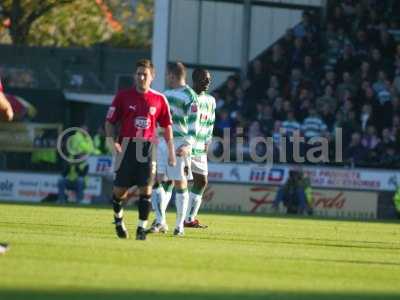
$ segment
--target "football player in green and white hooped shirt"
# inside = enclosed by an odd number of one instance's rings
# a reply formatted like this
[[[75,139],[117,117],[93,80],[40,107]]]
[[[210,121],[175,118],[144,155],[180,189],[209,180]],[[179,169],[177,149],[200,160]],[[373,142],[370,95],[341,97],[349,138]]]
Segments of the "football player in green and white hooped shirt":
[[[185,227],[206,228],[207,226],[202,224],[196,219],[201,203],[203,194],[208,182],[207,178],[208,174],[207,151],[212,139],[215,119],[215,114],[216,102],[214,97],[206,93],[209,88],[211,81],[211,75],[206,69],[198,68],[192,72],[193,88],[197,95],[197,109],[192,105],[192,109],[196,109],[199,116],[196,134],[194,137],[194,143],[192,146],[191,169],[193,177],[193,185],[190,192],[189,205],[185,222]]]
[[[165,147],[162,142],[158,144],[157,157],[157,178],[158,182],[155,187],[155,193],[153,193],[152,202],[157,217],[155,222],[150,231],[153,232],[166,232],[168,228],[166,222],[165,212],[171,195],[169,188],[165,185],[160,185],[160,182],[164,182],[173,181],[176,193],[175,202],[177,210],[176,224],[174,232],[174,235],[183,235],[184,231],[184,221],[189,202],[188,181],[191,177],[190,166],[190,157],[194,140],[199,124],[198,120],[199,116],[196,103],[197,95],[186,83],[186,69],[182,63],[177,62],[168,64],[167,73],[167,84],[171,89],[164,92],[169,104],[173,122],[172,128],[173,130],[175,150],[177,157],[177,162],[175,166],[169,166],[166,160]]]

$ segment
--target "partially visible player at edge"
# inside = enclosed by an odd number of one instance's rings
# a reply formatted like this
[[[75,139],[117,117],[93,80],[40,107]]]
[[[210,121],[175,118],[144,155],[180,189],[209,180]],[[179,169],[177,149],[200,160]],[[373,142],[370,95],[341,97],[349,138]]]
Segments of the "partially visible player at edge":
[[[185,227],[202,228],[206,228],[207,226],[200,223],[198,219],[196,218],[202,201],[202,197],[208,182],[207,178],[208,174],[208,169],[207,154],[208,148],[212,140],[215,115],[216,102],[214,97],[206,93],[208,91],[211,81],[211,76],[208,70],[200,68],[196,68],[192,73],[193,87],[194,90],[197,94],[198,111],[199,117],[197,130],[192,147],[191,166],[191,170],[193,174],[193,185],[190,192],[189,205],[186,218],[184,225]]]
[[[127,197],[129,187],[137,185],[139,189],[139,198],[138,205],[139,219],[136,231],[136,240],[146,240],[146,227],[151,205],[150,201],[155,170],[155,155],[154,146],[156,139],[156,129],[157,125],[164,127],[164,135],[168,148],[168,165],[175,165],[176,161],[174,150],[172,127],[172,122],[168,103],[164,95],[150,88],[155,72],[152,62],[145,59],[137,62],[134,76],[135,82],[135,87],[117,93],[108,111],[105,124],[106,133],[108,142],[112,143],[116,158],[116,171],[113,190],[113,203],[115,230],[119,238],[128,238],[128,232],[123,220],[123,202]],[[117,124],[121,127],[116,135]]]
[[[14,114],[12,108],[10,104],[6,98],[3,91],[3,87],[0,79],[0,120],[3,121],[3,120],[8,121],[12,121]],[[4,243],[0,243],[0,254],[2,254],[6,253],[9,248],[8,244]]]
[[[12,121],[14,116],[14,114],[11,105],[4,95],[3,88],[1,81],[0,79],[0,119],[3,120],[8,121]]]
[[[173,181],[175,188],[175,201],[177,212],[174,235],[181,236],[184,234],[184,222],[186,215],[189,200],[188,183],[190,176],[190,157],[194,140],[197,130],[196,126],[198,123],[198,105],[196,101],[196,94],[186,83],[186,67],[180,62],[176,62],[168,64],[167,73],[167,84],[170,89],[164,92],[169,103],[173,122],[172,126],[173,130],[175,149],[177,157],[177,164],[173,167],[167,165],[165,157],[165,145],[160,142],[157,155],[157,176],[158,178],[152,198],[153,209],[155,210],[157,219],[155,224],[151,227],[151,232],[166,232],[168,228],[166,222],[165,212],[170,198],[170,194],[168,189],[163,189],[167,180]],[[159,183],[164,181],[164,186]]]

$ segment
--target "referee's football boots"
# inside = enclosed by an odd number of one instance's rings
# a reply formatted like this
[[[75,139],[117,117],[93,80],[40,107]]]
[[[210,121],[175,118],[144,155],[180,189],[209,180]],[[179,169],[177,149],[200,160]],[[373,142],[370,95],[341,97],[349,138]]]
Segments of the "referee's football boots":
[[[147,233],[146,229],[138,226],[136,232],[136,240],[146,240],[146,237]]]
[[[123,220],[122,218],[118,218],[114,217],[114,221],[116,233],[119,238],[123,239],[127,239],[129,236],[128,230],[127,230]]]

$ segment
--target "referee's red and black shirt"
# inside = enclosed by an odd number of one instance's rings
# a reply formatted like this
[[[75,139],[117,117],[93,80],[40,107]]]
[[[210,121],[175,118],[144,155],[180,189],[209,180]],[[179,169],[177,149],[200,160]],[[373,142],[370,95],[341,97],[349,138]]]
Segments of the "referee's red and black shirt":
[[[151,141],[156,138],[156,129],[158,125],[164,128],[172,124],[172,121],[168,103],[166,97],[162,94],[152,89],[145,93],[140,93],[135,88],[128,89],[119,91],[115,97],[107,113],[106,120],[113,124],[120,123],[120,128],[119,137],[122,138],[126,137],[131,138],[139,138]]]

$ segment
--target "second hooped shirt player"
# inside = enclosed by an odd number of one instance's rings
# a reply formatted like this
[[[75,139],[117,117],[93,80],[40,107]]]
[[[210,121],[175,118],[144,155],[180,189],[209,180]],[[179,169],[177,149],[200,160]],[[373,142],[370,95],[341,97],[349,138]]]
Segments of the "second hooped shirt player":
[[[208,168],[207,163],[207,151],[208,147],[211,142],[215,116],[215,99],[210,95],[206,93],[209,87],[211,80],[210,73],[204,69],[195,69],[192,74],[193,84],[193,90],[185,84],[185,77],[181,74],[178,79],[173,71],[174,64],[170,65],[167,76],[169,87],[172,89],[165,92],[170,105],[174,123],[174,137],[179,138],[187,144],[190,143],[191,148],[189,157],[185,161],[187,169],[187,173],[183,175],[185,180],[192,179],[194,180],[190,194],[188,196],[186,185],[182,186],[178,180],[179,187],[176,186],[177,180],[175,184],[176,189],[182,193],[177,193],[177,221],[174,233],[178,235],[183,235],[183,230],[181,220],[186,210],[186,219],[184,223],[185,227],[205,228],[206,226],[200,223],[196,218],[201,204],[202,196],[206,187],[207,183]],[[166,165],[165,160],[165,148],[161,146],[158,150],[157,163],[158,165],[157,170],[159,181],[164,180],[164,184],[158,184],[152,198],[152,202],[157,218],[152,227],[152,232],[165,232],[168,228],[165,221],[165,212],[170,196],[170,192],[168,189],[167,180],[175,179],[175,176],[170,176],[169,172],[162,166]],[[184,169],[182,165],[179,169],[182,175]],[[179,148],[177,148],[177,155],[179,152]],[[170,80],[175,78],[179,80]]]

